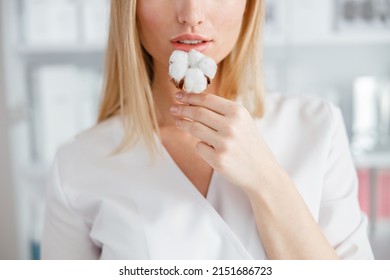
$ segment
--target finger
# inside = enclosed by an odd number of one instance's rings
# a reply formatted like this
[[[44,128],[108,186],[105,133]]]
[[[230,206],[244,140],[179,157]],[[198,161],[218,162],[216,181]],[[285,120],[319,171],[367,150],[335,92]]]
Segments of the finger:
[[[188,120],[184,119],[177,119],[176,122],[176,126],[180,129],[205,142],[213,146],[217,143],[218,136],[217,132],[201,123]]]
[[[234,108],[235,104],[233,101],[217,96],[213,94],[185,94],[180,92],[176,94],[176,99],[181,102],[192,105],[204,107],[222,115],[227,115]]]
[[[218,131],[223,128],[223,124],[226,119],[221,115],[204,107],[198,106],[176,105],[170,108],[173,115],[177,117],[186,118],[203,124],[216,131]]]

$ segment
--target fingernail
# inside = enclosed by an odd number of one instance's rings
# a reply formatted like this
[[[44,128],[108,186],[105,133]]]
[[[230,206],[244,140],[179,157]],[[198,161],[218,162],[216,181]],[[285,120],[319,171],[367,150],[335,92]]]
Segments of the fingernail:
[[[177,113],[178,111],[178,107],[176,106],[172,106],[170,109],[171,112],[173,113]]]
[[[182,121],[183,120],[180,119],[176,120],[176,126],[179,127],[181,126],[182,122]]]
[[[177,100],[181,100],[183,97],[184,96],[183,93],[179,92],[175,94],[175,96]]]

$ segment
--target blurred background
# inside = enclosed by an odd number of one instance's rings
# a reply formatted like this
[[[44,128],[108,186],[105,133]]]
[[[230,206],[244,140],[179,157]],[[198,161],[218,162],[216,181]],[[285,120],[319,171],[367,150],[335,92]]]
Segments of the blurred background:
[[[82,130],[94,125],[101,93],[103,66],[110,0],[0,0],[0,259],[39,259],[39,247],[43,221],[45,181],[56,148]],[[359,178],[359,197],[361,208],[370,218],[369,235],[376,259],[390,259],[390,0],[267,0],[267,5],[263,63],[268,91],[289,94],[315,95],[329,100],[342,109]]]

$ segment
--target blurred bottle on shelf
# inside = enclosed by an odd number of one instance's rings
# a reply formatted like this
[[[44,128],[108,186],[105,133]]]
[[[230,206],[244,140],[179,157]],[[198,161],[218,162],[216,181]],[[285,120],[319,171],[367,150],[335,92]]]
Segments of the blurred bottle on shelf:
[[[44,219],[44,203],[43,196],[39,197],[37,195],[29,202],[31,203],[30,222],[31,223],[30,230],[31,230],[29,244],[30,242],[30,259],[37,260],[41,259],[41,240],[43,231]]]
[[[374,186],[371,185],[370,174],[370,170],[365,168],[360,168],[357,173],[359,182],[359,192],[358,194],[360,206],[363,212],[370,216],[374,215],[380,220],[390,220],[390,170],[380,170],[377,175],[378,176],[377,180],[378,184],[376,192],[374,193],[370,191]],[[375,207],[371,208],[370,202],[372,201],[376,203]],[[376,213],[370,213],[370,209],[375,209]],[[372,195],[375,195],[374,199],[371,198]]]
[[[383,80],[370,76],[357,77],[354,82],[353,105],[353,126],[352,147],[355,153],[360,153],[385,150],[390,150],[390,81]]]
[[[335,20],[335,24],[336,30],[358,31],[365,30],[390,30],[390,0],[335,0],[336,15]]]
[[[364,169],[362,168],[357,170],[358,181],[359,183],[358,197],[361,210],[369,216],[371,215],[370,210],[370,201],[371,197],[370,186],[370,178],[369,169]]]
[[[388,81],[383,81],[381,84],[379,92],[379,107],[380,111],[379,134],[379,145],[381,149],[390,150],[390,80]]]
[[[354,82],[353,105],[353,109],[352,146],[355,152],[361,153],[371,151],[376,147],[378,140],[378,114],[377,91],[377,82],[375,78],[367,76],[367,77],[357,77]]]
[[[379,219],[390,220],[390,170],[382,170],[379,174],[378,185],[378,189],[377,198],[379,202],[378,212],[377,214],[379,218]]]

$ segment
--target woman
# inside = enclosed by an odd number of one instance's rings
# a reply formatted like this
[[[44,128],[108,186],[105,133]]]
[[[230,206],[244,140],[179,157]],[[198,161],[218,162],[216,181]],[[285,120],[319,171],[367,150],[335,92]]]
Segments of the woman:
[[[68,259],[321,259],[373,258],[366,234],[366,218],[360,211],[357,199],[357,180],[340,111],[332,105],[317,99],[265,95],[262,85],[258,54],[264,7],[264,1],[246,0],[144,0],[138,1],[112,0],[111,21],[107,54],[106,81],[98,124],[58,150],[49,186],[43,247],[43,258]],[[176,90],[168,75],[169,56],[175,50],[199,50],[218,63],[218,74],[204,94],[187,94]]]

